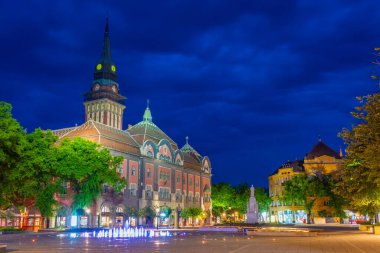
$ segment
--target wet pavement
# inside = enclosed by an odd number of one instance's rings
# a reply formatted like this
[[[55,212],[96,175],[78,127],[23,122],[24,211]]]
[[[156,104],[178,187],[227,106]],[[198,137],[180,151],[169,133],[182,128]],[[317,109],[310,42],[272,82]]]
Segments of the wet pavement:
[[[198,252],[212,252],[251,253],[255,252],[262,253],[276,252],[299,253],[307,252],[310,253],[325,252],[348,253],[373,253],[380,252],[380,236],[371,234],[366,232],[352,231],[331,231],[318,234],[316,237],[261,237],[247,236],[242,233],[222,232],[204,232],[189,231],[177,233],[170,237],[149,238],[113,239],[107,238],[77,237],[73,234],[65,233],[31,234],[0,235],[0,243],[4,243],[8,245],[7,252],[47,252],[51,253],[60,252],[132,252],[136,253],[145,252],[177,252],[181,253]]]

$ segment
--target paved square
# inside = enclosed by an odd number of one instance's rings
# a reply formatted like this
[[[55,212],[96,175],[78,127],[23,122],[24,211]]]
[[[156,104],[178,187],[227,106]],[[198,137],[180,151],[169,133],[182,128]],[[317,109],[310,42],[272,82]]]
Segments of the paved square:
[[[340,253],[373,253],[380,252],[380,236],[362,232],[334,232],[322,233],[315,237],[260,237],[246,236],[241,233],[201,232],[186,232],[165,238],[123,239],[71,238],[67,233],[59,237],[57,233],[41,234],[0,235],[0,243],[6,243],[8,246],[7,252],[47,252],[51,253],[60,252],[132,252],[136,253],[145,252],[178,252],[182,253],[199,252],[216,252],[221,253],[225,252],[236,253],[268,253],[272,252],[281,253],[302,253],[306,252],[311,253],[329,252]]]

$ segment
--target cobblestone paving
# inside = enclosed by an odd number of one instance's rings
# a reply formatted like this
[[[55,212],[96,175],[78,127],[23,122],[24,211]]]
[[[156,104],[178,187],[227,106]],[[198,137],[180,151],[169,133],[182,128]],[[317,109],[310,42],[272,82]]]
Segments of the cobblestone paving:
[[[240,233],[188,232],[165,238],[131,239],[108,239],[86,238],[71,238],[68,236],[61,237],[56,234],[33,234],[11,235],[0,235],[0,243],[4,243],[8,245],[7,252],[39,252],[43,253],[68,252],[110,252],[114,253],[121,252],[131,252],[135,253],[146,252],[177,252],[181,253],[200,252],[205,252],[209,253],[214,252],[221,253],[225,252],[236,253],[268,253],[272,252],[279,253],[323,253],[327,252],[336,253],[380,253],[380,236],[362,232],[344,232],[322,233],[315,237],[260,237],[246,236]]]

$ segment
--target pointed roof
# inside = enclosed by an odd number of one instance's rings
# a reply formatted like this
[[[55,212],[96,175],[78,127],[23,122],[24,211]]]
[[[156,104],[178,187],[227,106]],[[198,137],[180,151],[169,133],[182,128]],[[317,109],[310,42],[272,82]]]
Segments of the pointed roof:
[[[103,62],[112,63],[113,63],[112,61],[110,45],[109,29],[108,18],[107,16],[106,21],[105,31],[104,33],[103,46],[101,55],[101,59]]]
[[[180,149],[184,154],[184,162],[187,163],[198,164],[196,165],[201,164],[202,160],[202,156],[189,144],[189,138],[190,137],[186,136],[186,144]]]
[[[188,143],[189,139],[189,137],[187,136],[184,138],[186,139],[186,143],[180,150],[185,153],[192,153],[196,155],[197,157],[201,158],[202,156]]]
[[[112,60],[111,53],[109,31],[108,17],[106,23],[103,42],[103,46],[100,58],[95,65],[94,72],[94,77],[92,83],[91,91],[84,94],[84,101],[91,101],[105,98],[123,104],[123,100],[127,99],[119,93],[119,85],[117,82],[116,66]]]
[[[152,117],[149,106],[149,100],[147,100],[147,108],[146,108],[143,116],[143,120],[146,121],[152,122]]]
[[[314,146],[310,152],[306,154],[306,159],[310,160],[316,158],[314,157],[326,156],[335,157],[333,158],[341,159],[340,155],[334,150],[328,146],[323,142],[321,138],[319,138],[318,143]]]
[[[151,140],[155,143],[157,144],[160,140],[165,139],[169,141],[169,142],[175,151],[178,147],[176,143],[164,132],[156,125],[153,123],[152,118],[151,112],[149,106],[149,101],[146,109],[143,116],[143,120],[135,125],[126,130],[126,131],[130,133],[133,138],[141,145],[147,140]]]
[[[108,18],[106,18],[106,22],[103,41],[103,46],[100,58],[97,62],[95,66],[94,79],[94,81],[96,81],[102,85],[111,85],[115,84],[118,86],[117,82],[116,84],[117,78],[116,71],[116,67],[112,59],[111,52],[110,42],[109,29]]]

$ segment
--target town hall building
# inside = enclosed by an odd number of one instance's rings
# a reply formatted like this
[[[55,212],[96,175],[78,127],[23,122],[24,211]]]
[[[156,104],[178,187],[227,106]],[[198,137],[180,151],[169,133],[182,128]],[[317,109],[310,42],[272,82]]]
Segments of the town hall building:
[[[127,222],[132,225],[147,225],[145,217],[138,217],[137,212],[149,206],[153,210],[158,210],[162,208],[171,208],[171,216],[152,220],[150,225],[154,225],[175,227],[193,224],[211,224],[211,164],[209,158],[200,154],[190,145],[187,136],[185,145],[181,147],[154,123],[149,101],[140,122],[130,125],[126,129],[123,125],[123,116],[125,108],[124,102],[126,98],[122,95],[117,78],[117,68],[111,57],[111,53],[108,20],[105,29],[103,46],[100,59],[95,65],[93,80],[89,92],[84,94],[84,105],[85,117],[82,125],[52,131],[59,137],[58,141],[67,138],[81,137],[97,143],[102,147],[109,149],[112,155],[125,158],[117,171],[124,178],[128,184],[122,193],[116,193],[106,185],[102,194],[93,204],[81,211],[73,213],[71,209],[72,196],[59,194],[59,205],[54,217],[49,219],[50,227],[60,226],[65,227],[103,227],[122,226]],[[18,226],[36,231],[40,226],[41,220],[38,210],[31,208],[19,217]],[[205,213],[204,219],[185,220],[180,217],[181,210],[191,207],[200,207]],[[135,215],[127,214],[127,210],[135,210]]]

